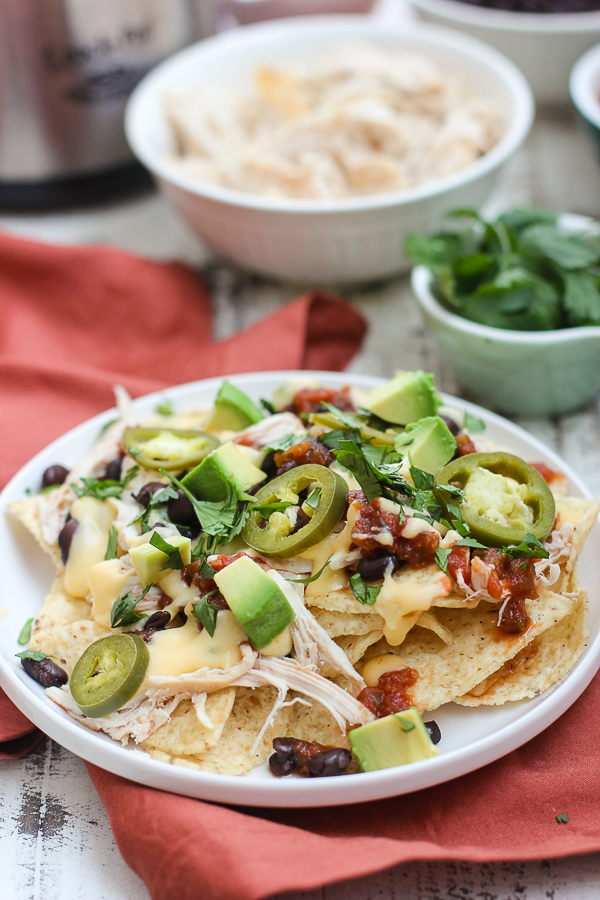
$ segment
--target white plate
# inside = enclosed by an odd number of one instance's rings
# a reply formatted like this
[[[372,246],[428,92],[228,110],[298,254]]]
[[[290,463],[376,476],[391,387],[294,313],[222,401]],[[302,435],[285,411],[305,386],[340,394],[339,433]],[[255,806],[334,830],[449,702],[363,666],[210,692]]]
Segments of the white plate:
[[[91,763],[142,784],[208,800],[265,807],[297,807],[341,805],[399,795],[444,782],[478,768],[514,750],[554,722],[571,705],[589,683],[600,665],[600,524],[595,524],[579,564],[580,580],[590,593],[590,642],[571,674],[540,697],[495,708],[469,709],[450,704],[425,717],[437,720],[442,730],[441,754],[433,759],[378,772],[323,779],[273,778],[265,765],[242,777],[209,774],[158,762],[138,749],[127,749],[107,737],[84,728],[46,698],[43,689],[26,675],[15,655],[20,649],[16,640],[26,619],[35,616],[51,583],[54,569],[22,526],[5,512],[8,502],[23,497],[25,489],[38,490],[43,470],[54,462],[71,466],[88,451],[103,424],[115,416],[113,409],[86,422],[53,443],[31,460],[10,482],[0,496],[0,545],[3,555],[3,606],[7,607],[0,634],[0,685],[26,716],[54,740]],[[484,419],[490,439],[531,461],[541,461],[569,476],[572,494],[590,496],[579,478],[552,452],[517,426],[472,404],[445,397],[447,401]],[[135,406],[142,416],[153,412],[158,401],[168,396],[176,410],[211,404],[222,378],[183,385],[135,400]],[[268,397],[281,381],[298,376],[299,372],[275,372],[232,377],[233,381],[255,399]],[[379,378],[312,371],[323,385],[340,386],[349,382],[367,390],[382,382]]]

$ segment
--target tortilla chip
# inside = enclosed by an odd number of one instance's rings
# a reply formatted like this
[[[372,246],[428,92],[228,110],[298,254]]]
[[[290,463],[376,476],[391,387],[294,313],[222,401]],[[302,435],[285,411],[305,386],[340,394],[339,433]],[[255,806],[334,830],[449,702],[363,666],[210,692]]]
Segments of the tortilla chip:
[[[51,591],[44,600],[41,610],[36,620],[35,631],[42,630],[49,630],[86,619],[92,619],[92,608],[87,599],[73,598],[64,590],[64,579],[62,575],[58,575],[53,583]]]
[[[451,643],[453,639],[450,631],[442,625],[436,613],[430,611],[421,613],[414,627],[420,627],[425,628],[433,632],[445,643]]]
[[[383,631],[379,629],[364,634],[340,636],[335,641],[342,649],[352,664],[356,663],[364,654],[368,647],[380,640],[383,635]]]
[[[251,752],[254,743],[272,709],[277,696],[276,689],[268,687],[262,687],[257,689],[237,688],[235,703],[216,746],[201,754],[176,757],[152,750],[151,755],[164,759],[175,764],[219,774],[238,775],[245,773],[256,765],[265,761],[272,752],[272,741],[274,737],[286,734],[290,707],[285,707],[278,712],[273,724],[266,730],[255,753]]]
[[[322,610],[328,610],[343,613],[347,613],[359,616],[370,615],[378,615],[372,604],[363,604],[356,600],[351,588],[347,587],[329,593],[318,597],[306,597],[306,604],[308,608],[317,607]]]
[[[476,614],[468,610],[437,610],[440,623],[451,633],[453,643],[443,644],[434,632],[423,629],[413,629],[402,644],[400,652],[407,664],[418,671],[420,676],[412,690],[413,701],[419,710],[431,710],[466,693],[498,669],[537,637],[569,614],[576,605],[577,599],[547,591],[537,600],[528,600],[525,605],[532,622],[531,626],[520,635],[503,635],[497,628],[498,609],[481,602]],[[377,653],[393,652],[393,648],[387,648],[380,642],[377,647]]]
[[[350,748],[349,741],[345,733],[341,731],[339,726],[329,711],[320,704],[311,701],[310,705],[298,702],[290,707],[290,714],[287,731],[291,737],[308,741],[316,741],[324,745],[330,745],[341,747]]]
[[[383,620],[380,616],[366,613],[335,612],[317,607],[313,607],[311,611],[318,623],[326,630],[330,637],[334,638],[345,635],[357,635],[366,634],[376,629],[383,629]]]
[[[538,637],[495,673],[462,697],[456,698],[455,702],[463,706],[500,705],[506,702],[532,698],[539,695],[563,678],[573,667],[585,647],[588,637],[586,625],[588,611],[587,592],[581,591],[579,599],[574,609],[566,616]]]
[[[57,570],[60,571],[64,569],[60,550],[57,544],[52,545],[48,543],[43,534],[40,521],[39,510],[39,503],[40,495],[35,495],[19,500],[12,501],[8,506],[8,509],[29,532],[47,555],[51,557],[56,566]]]
[[[563,569],[563,576],[553,588],[558,591],[564,590],[569,591],[573,590],[575,575],[575,567],[577,560],[581,553],[590,531],[597,519],[600,509],[600,501],[581,498],[568,497],[557,501],[557,510],[562,521],[571,521],[574,526],[574,530],[571,553]]]
[[[48,654],[55,658],[58,664],[66,670],[70,677],[75,664],[86,648],[93,642],[112,633],[110,629],[104,628],[92,620],[82,620],[49,630],[39,630],[34,633],[28,645],[28,649],[34,649]]]
[[[161,726],[139,745],[145,750],[158,750],[173,756],[188,756],[202,754],[216,745],[220,739],[234,704],[236,693],[236,688],[225,688],[207,695],[205,711],[213,726],[209,728],[200,722],[191,700],[183,700],[172,713],[170,720]]]

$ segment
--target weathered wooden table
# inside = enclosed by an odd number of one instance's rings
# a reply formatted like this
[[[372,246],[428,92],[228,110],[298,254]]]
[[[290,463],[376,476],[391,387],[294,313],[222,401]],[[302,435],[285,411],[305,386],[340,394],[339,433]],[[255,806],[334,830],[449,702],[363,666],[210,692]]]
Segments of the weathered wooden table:
[[[83,762],[47,738],[31,755],[17,761],[0,761],[0,897],[4,900],[140,900],[149,897],[145,886],[124,864],[114,844],[106,813],[89,779]],[[213,293],[216,334],[221,338],[251,323],[300,293],[303,286],[283,284],[253,276],[211,258],[184,229],[157,195],[149,194],[130,201],[76,213],[35,216],[0,216],[0,229],[52,242],[113,244],[156,259],[181,259],[200,269]],[[396,900],[596,900],[600,895],[600,853],[577,858],[519,864],[413,863],[370,877],[305,894],[287,895],[287,900]],[[490,205],[496,209],[517,203],[533,204],[600,217],[600,168],[573,115],[566,111],[540,115],[528,143],[506,171]],[[363,349],[351,366],[352,371],[389,377],[396,368],[422,368],[434,372],[437,384],[450,393],[459,392],[451,371],[443,365],[413,301],[406,277],[344,291],[370,322],[370,332]],[[556,419],[520,420],[521,424],[563,456],[594,493],[600,493],[600,412],[597,402],[576,413]]]

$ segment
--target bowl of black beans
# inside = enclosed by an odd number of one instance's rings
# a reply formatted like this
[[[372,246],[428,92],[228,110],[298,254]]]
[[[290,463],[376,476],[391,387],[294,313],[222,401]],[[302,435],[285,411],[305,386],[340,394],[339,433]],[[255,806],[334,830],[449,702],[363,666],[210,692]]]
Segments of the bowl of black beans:
[[[531,85],[537,102],[541,104],[569,104],[569,74],[575,63],[587,50],[600,41],[600,0],[407,0],[419,19],[460,30],[488,43],[510,58],[521,70]]]

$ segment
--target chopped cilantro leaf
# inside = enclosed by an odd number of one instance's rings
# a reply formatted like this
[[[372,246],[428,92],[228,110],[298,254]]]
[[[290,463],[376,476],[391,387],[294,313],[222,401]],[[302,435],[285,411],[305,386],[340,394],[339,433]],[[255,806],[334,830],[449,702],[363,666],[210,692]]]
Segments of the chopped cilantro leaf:
[[[317,487],[310,494],[305,501],[304,505],[308,506],[310,509],[315,510],[317,509],[320,501],[321,495],[321,489]]]
[[[135,608],[138,602],[145,596],[153,585],[147,585],[139,596],[134,599],[131,592],[127,592],[120,597],[113,605],[111,611],[111,628],[122,627],[133,624],[139,620],[148,616],[147,612],[139,613]]]
[[[435,561],[439,568],[445,573],[447,572],[448,564],[449,557],[451,553],[451,548],[444,548],[438,547],[435,554]]]
[[[517,545],[505,547],[504,552],[515,559],[519,558],[524,559],[530,558],[534,559],[543,558],[549,558],[549,551],[545,549],[536,536],[531,533],[527,533],[521,542]]]
[[[272,403],[268,400],[262,397],[259,401],[260,405],[269,415],[273,415],[277,414],[277,411]]]
[[[303,436],[295,434],[289,433],[271,441],[267,446],[261,448],[265,453],[283,451],[288,449],[296,443],[300,442],[303,438]]]
[[[208,598],[217,593],[216,589],[206,594],[199,600],[192,605],[192,610],[194,615],[197,619],[204,627],[210,636],[213,637],[216,627],[218,610],[217,607],[208,603]]]
[[[472,415],[472,414],[467,411],[464,416],[464,427],[469,433],[474,434],[484,432],[486,427],[485,422],[481,419]]]
[[[118,532],[116,527],[110,526],[108,534],[108,540],[104,560],[110,560],[117,557],[118,543]]]
[[[123,479],[119,481],[108,479],[86,478],[81,478],[81,484],[72,483],[71,487],[78,498],[89,496],[95,499],[102,500],[120,497],[126,487],[139,472],[139,467],[133,465],[127,472]]]
[[[256,503],[252,505],[251,510],[252,512],[256,512],[263,517],[267,518],[274,512],[281,512],[292,506],[296,505],[291,501],[272,501],[272,502],[261,504]]]
[[[40,661],[46,659],[53,658],[48,654],[34,650],[25,650],[14,655],[21,659],[31,659],[36,661]]]
[[[381,585],[367,585],[360,575],[357,573],[348,579],[355,598],[361,603],[368,605],[374,604],[381,589]]]
[[[168,569],[182,569],[184,565],[179,548],[170,544],[155,531],[149,542],[151,545],[167,555],[167,559],[161,569],[161,571]]]
[[[165,398],[164,400],[157,404],[156,409],[156,413],[163,416],[169,416],[173,415],[173,407],[171,401]]]
[[[562,824],[566,824],[569,822],[569,818],[567,814],[563,813],[559,813],[561,814],[556,815],[556,819],[557,823]]]
[[[23,646],[28,643],[31,637],[32,627],[34,620],[33,618],[29,618],[26,622],[21,631],[18,638],[18,645]]]

